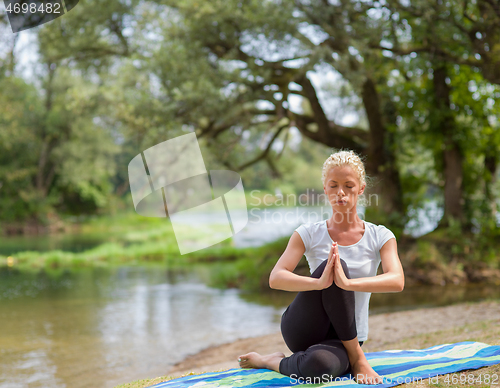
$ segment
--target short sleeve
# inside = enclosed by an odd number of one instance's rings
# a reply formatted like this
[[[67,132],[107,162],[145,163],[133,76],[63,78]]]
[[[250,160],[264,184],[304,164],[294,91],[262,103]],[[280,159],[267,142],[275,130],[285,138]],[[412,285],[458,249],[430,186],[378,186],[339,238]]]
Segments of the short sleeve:
[[[301,237],[305,247],[305,254],[307,254],[311,245],[311,236],[307,227],[306,224],[304,224],[299,226],[299,227],[295,229]]]
[[[386,227],[382,225],[379,225],[378,236],[378,250],[380,250],[386,242],[390,239],[395,237],[394,233]]]

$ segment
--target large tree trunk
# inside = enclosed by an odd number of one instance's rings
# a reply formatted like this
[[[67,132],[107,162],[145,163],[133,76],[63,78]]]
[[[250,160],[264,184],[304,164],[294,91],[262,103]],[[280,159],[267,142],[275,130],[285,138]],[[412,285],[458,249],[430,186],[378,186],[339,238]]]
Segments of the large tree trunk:
[[[342,127],[328,120],[320,104],[313,86],[306,76],[295,81],[304,88],[304,94],[310,102],[313,116],[310,120],[318,125],[315,132],[310,132],[307,128],[307,117],[299,115],[294,115],[295,124],[302,134],[313,140],[333,148],[348,148],[360,154],[368,155],[365,165],[368,176],[375,179],[375,185],[364,191],[370,219],[377,223],[389,222],[395,226],[403,227],[405,223],[405,211],[402,199],[402,190],[392,145],[392,135],[387,129],[378,94],[373,80],[368,78],[363,87],[363,100],[369,123],[369,132],[363,131],[357,128],[348,128]]]
[[[47,123],[45,121],[41,124],[42,126],[41,131],[42,145],[41,145],[37,172],[35,178],[35,186],[43,199],[47,196],[49,189],[54,177],[55,171],[55,166],[51,165],[50,159],[50,155],[55,145],[56,141],[46,128]],[[47,85],[45,89],[46,93],[45,106],[46,112],[44,113],[48,116],[52,110],[53,96],[53,82],[55,74],[55,68],[52,68],[50,62],[47,67],[48,69],[48,74]]]
[[[402,196],[402,191],[399,173],[395,161],[393,142],[393,136],[387,129],[387,121],[391,119],[390,117],[384,117],[381,107],[380,98],[372,78],[367,78],[363,84],[362,97],[369,124],[370,134],[370,138],[369,147],[367,153],[366,171],[368,175],[375,179],[374,187],[365,192],[369,207],[377,211],[370,215],[376,218],[375,222],[383,222],[390,221],[393,226],[396,222],[399,227],[403,228],[405,223],[405,211]]]
[[[450,107],[450,90],[446,82],[447,74],[446,65],[441,64],[434,67],[433,79],[436,107],[438,113],[437,126],[443,135],[443,150],[441,156],[442,157],[444,185],[444,214],[437,227],[447,227],[450,223],[450,217],[464,225],[465,223],[464,215],[463,180],[463,155],[458,143],[454,138],[454,133],[456,130],[454,117]]]
[[[490,147],[487,151],[484,159],[485,175],[484,182],[485,180],[485,198],[487,206],[489,211],[489,215],[493,221],[494,226],[496,224],[497,214],[496,198],[494,193],[493,188],[496,182],[496,176],[497,168],[499,161],[499,157],[494,147]]]

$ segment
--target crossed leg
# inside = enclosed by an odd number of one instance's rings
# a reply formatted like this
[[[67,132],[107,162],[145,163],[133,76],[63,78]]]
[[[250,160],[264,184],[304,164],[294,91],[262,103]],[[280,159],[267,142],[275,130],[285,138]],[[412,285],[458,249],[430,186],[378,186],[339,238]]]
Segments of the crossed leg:
[[[357,339],[354,304],[354,292],[341,289],[334,283],[326,289],[299,292],[294,300],[283,314],[281,322],[281,330],[286,344],[293,353],[290,357],[285,357],[283,353],[275,353],[263,356],[257,353],[253,352],[240,356],[240,366],[244,368],[268,368],[289,376],[311,378],[327,375],[332,379],[349,372],[355,376],[358,382],[375,383],[380,381],[378,374],[373,370],[366,359]],[[311,277],[320,278],[326,264],[326,259],[313,273]],[[346,276],[350,277],[346,262],[340,260]]]

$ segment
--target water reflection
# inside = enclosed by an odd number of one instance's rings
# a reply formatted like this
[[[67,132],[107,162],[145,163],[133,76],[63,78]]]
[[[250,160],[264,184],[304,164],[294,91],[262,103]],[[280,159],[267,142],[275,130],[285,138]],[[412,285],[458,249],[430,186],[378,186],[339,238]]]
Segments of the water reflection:
[[[401,293],[372,293],[370,300],[370,314],[374,314],[407,310],[428,307],[434,307],[443,306],[466,302],[478,302],[491,299],[500,300],[500,287],[493,285],[470,284],[458,286],[457,285],[439,286],[418,286],[406,287]],[[285,307],[291,303],[295,297],[296,293],[276,290],[271,290],[264,293],[248,292],[242,292],[240,297],[249,302],[273,306],[278,309]]]
[[[133,380],[165,374],[173,363],[208,346],[240,338],[270,333],[277,330],[281,309],[243,301],[236,290],[218,290],[203,286],[193,273],[177,273],[157,268],[117,268],[85,270],[79,273],[65,273],[55,280],[44,275],[8,274],[3,272],[0,279],[0,319],[2,323],[0,361],[0,387],[30,386],[35,387],[109,387]],[[8,292],[16,284],[21,284],[17,293]]]
[[[0,387],[108,387],[142,378],[164,375],[173,363],[208,346],[278,331],[280,315],[296,294],[282,291],[266,293],[245,293],[234,289],[222,290],[210,288],[201,283],[202,273],[196,268],[174,271],[158,267],[88,269],[77,273],[64,271],[56,277],[50,277],[45,274],[22,274],[4,270],[0,275],[0,318],[2,325],[0,336]],[[427,306],[435,306],[491,298],[500,299],[499,287],[469,286],[465,287],[447,286],[443,287],[408,287],[401,293],[372,294],[370,312],[375,313]]]

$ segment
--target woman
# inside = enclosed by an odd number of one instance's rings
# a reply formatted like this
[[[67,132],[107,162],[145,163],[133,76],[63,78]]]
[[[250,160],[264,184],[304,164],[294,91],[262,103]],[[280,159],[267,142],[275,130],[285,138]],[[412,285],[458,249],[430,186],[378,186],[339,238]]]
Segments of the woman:
[[[368,335],[368,302],[372,292],[401,292],[404,287],[404,273],[398,256],[396,240],[393,233],[383,225],[377,225],[363,220],[358,216],[356,208],[358,196],[363,193],[366,186],[365,168],[360,158],[352,151],[341,151],[331,155],[323,164],[322,179],[325,193],[332,207],[333,213],[330,219],[299,226],[292,235],[284,252],[271,272],[269,282],[271,288],[298,292],[297,296],[283,314],[281,321],[281,329],[285,343],[293,353],[289,358],[282,353],[263,355],[253,352],[239,356],[238,360],[242,368],[267,368],[295,378],[317,382],[318,378],[331,380],[349,372],[355,377],[358,383],[375,384],[382,382],[381,378],[370,366],[361,347]],[[293,273],[305,253],[312,276],[301,276]],[[380,262],[384,273],[376,276]]]

